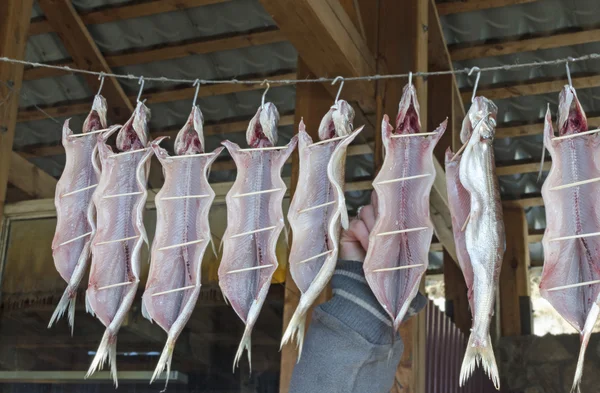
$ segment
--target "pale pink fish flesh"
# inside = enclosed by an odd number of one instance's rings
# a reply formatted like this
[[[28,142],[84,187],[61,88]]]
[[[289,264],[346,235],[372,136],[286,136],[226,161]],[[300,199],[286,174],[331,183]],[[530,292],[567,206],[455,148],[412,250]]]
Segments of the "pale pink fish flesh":
[[[93,314],[107,327],[98,350],[88,372],[88,376],[100,368],[108,357],[114,382],[117,386],[116,363],[116,344],[118,331],[126,317],[133,302],[139,282],[140,254],[143,243],[148,241],[143,223],[143,213],[147,196],[147,179],[149,167],[149,158],[153,151],[149,149],[133,153],[116,155],[106,141],[111,133],[105,133],[98,137],[98,147],[102,170],[98,186],[93,195],[93,200],[97,213],[97,231],[92,241],[92,262],[86,298],[86,308]],[[146,148],[150,112],[143,103],[138,103],[133,115],[121,129],[117,137],[117,149],[124,152]],[[102,289],[98,288],[127,282],[131,284]],[[108,195],[135,194],[106,198]],[[112,241],[127,238],[132,239],[116,242]]]
[[[285,194],[286,186],[281,177],[281,169],[296,146],[297,138],[295,135],[287,146],[276,150],[242,151],[237,144],[227,141],[222,142],[236,163],[237,171],[236,179],[226,198],[227,212],[227,228],[223,237],[223,254],[219,269],[219,283],[224,295],[246,326],[234,362],[234,369],[238,363],[244,349],[248,350],[249,363],[251,358],[250,339],[251,332],[267,294],[273,274],[277,268],[276,247],[278,238],[284,226],[282,201]],[[272,147],[277,135],[275,119],[279,117],[275,105],[268,103],[259,109],[248,130],[247,141],[253,147]],[[237,195],[276,189],[277,191],[245,196],[236,197]],[[274,228],[250,234],[241,235],[248,232],[272,227]],[[231,271],[249,268],[255,269],[238,272]],[[256,269],[259,265],[268,267]]]
[[[460,371],[460,383],[462,387],[480,362],[485,371],[490,377],[496,388],[500,389],[500,381],[489,332],[490,324],[494,309],[495,297],[505,246],[505,236],[501,203],[498,182],[495,172],[495,163],[493,145],[495,132],[497,108],[493,102],[483,97],[476,97],[469,110],[461,131],[461,141],[467,144],[462,154],[459,167],[459,181],[463,188],[458,195],[451,195],[454,232],[461,231],[466,222],[464,237],[460,235],[456,241],[464,241],[469,260],[464,260],[464,255],[459,251],[460,266],[465,266],[463,273],[467,282],[473,319],[473,325]],[[466,197],[468,193],[470,210],[465,219],[466,202],[461,199]],[[457,243],[457,247],[463,247]]]
[[[156,322],[160,327],[168,333],[167,341],[151,381],[155,380],[166,367],[167,382],[169,377],[171,360],[176,341],[191,316],[200,293],[201,281],[201,264],[207,246],[211,239],[209,223],[209,210],[215,195],[208,182],[207,176],[211,165],[224,148],[217,148],[211,155],[192,156],[203,153],[203,134],[202,115],[197,105],[192,111],[185,125],[178,134],[175,143],[175,151],[178,156],[190,156],[189,158],[174,159],[159,145],[163,137],[150,143],[162,166],[165,179],[163,186],[155,198],[157,217],[155,237],[152,246],[150,271],[142,301],[142,312],[145,317]],[[195,196],[195,198],[177,199],[162,199],[183,196]],[[163,294],[159,293],[187,287],[189,289]],[[161,248],[187,243],[187,245],[161,250]]]
[[[94,206],[92,202],[93,186],[98,183],[99,167],[94,163],[97,139],[94,135],[83,137],[72,137],[73,133],[70,128],[68,118],[63,125],[62,144],[65,149],[66,161],[62,175],[57,183],[55,195],[55,205],[57,213],[57,225],[55,234],[52,244],[53,259],[57,270],[61,276],[68,284],[51,318],[48,328],[68,310],[68,321],[73,333],[74,324],[75,306],[78,287],[86,272],[90,255],[90,249],[91,239],[95,232]],[[92,108],[83,125],[82,133],[87,133],[107,128],[106,111],[106,100],[101,96],[97,95],[94,99]]]
[[[337,242],[341,225],[348,227],[347,213],[344,194],[346,149],[362,129],[352,132],[353,109],[344,101],[339,100],[322,120],[319,130],[319,136],[323,140],[345,136],[347,138],[314,145],[311,137],[306,133],[304,123],[300,122],[299,139],[299,170],[298,187],[289,207],[288,216],[293,235],[288,264],[292,277],[303,294],[282,338],[282,346],[296,336],[300,355],[304,333],[306,315],[310,307],[328,283],[334,271],[338,255]],[[332,202],[333,204],[317,207]]]
[[[555,241],[551,239],[568,236],[600,232],[600,210],[596,196],[600,194],[600,182],[595,182],[553,191],[555,187],[600,177],[600,134],[584,135],[562,140],[551,140],[554,136],[550,111],[546,113],[544,131],[544,145],[548,150],[552,159],[552,166],[542,188],[542,195],[546,209],[546,228],[543,239],[544,263],[540,288],[541,295],[581,334],[582,344],[572,391],[578,391],[582,373],[584,356],[588,341],[599,312],[600,284],[585,285],[567,289],[549,290],[556,287],[600,280],[600,236]],[[587,118],[579,102],[574,88],[565,85],[559,97],[558,127],[560,136],[571,135],[587,131]]]
[[[384,163],[373,183],[377,201],[377,219],[369,237],[369,245],[364,264],[365,277],[374,294],[393,322],[393,330],[397,331],[408,310],[410,303],[417,294],[420,281],[427,268],[429,249],[433,233],[433,226],[430,220],[429,195],[435,176],[435,170],[433,160],[433,150],[446,128],[446,121],[439,126],[434,136],[417,136],[398,138],[391,138],[395,135],[421,133],[419,107],[414,86],[408,84],[404,89],[394,130],[389,123],[389,118],[385,114],[382,125],[382,136],[385,153]],[[428,176],[408,180],[379,184],[378,183],[420,175]],[[419,229],[414,231],[394,234],[383,234],[389,231]],[[377,271],[381,269],[414,266],[402,269]]]

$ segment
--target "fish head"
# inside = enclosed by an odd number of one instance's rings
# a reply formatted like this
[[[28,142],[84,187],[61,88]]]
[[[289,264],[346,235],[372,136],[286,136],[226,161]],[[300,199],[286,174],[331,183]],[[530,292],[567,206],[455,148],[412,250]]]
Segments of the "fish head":
[[[143,102],[138,102],[133,114],[121,129],[118,134],[116,143],[117,147],[120,151],[127,151],[145,148],[148,142],[148,124],[150,117],[150,111]]]
[[[559,95],[558,122],[559,135],[565,135],[572,134],[588,130],[587,117],[578,99],[577,94],[574,88],[566,84]]]
[[[351,105],[346,100],[338,100],[330,109],[326,114],[321,121],[318,132],[320,140],[324,140],[336,137],[346,136],[351,134],[353,130],[353,123],[355,112]]]
[[[185,155],[203,153],[204,151],[203,122],[204,121],[202,112],[198,106],[194,106],[185,124],[177,135],[174,145],[174,150],[176,155]]]
[[[257,112],[250,122],[246,134],[247,142],[250,147],[268,147],[276,145],[278,137],[277,130],[277,126],[280,118],[277,108],[273,103],[268,102],[260,106]]]
[[[498,108],[492,101],[479,95],[472,103],[467,115],[463,121],[460,137],[463,144],[467,142],[475,131],[480,139],[480,141],[487,141],[492,142],[494,138],[496,125],[496,120]]]
[[[100,95],[96,95],[94,98],[91,110],[84,122],[82,132],[85,133],[107,128],[107,105],[106,101],[104,97]]]
[[[396,120],[396,127],[395,132],[398,134],[402,134],[419,133],[421,129],[420,114],[419,116],[420,106],[418,100],[417,101],[416,89],[413,84],[408,84],[404,87],[402,96],[399,105],[398,114]]]

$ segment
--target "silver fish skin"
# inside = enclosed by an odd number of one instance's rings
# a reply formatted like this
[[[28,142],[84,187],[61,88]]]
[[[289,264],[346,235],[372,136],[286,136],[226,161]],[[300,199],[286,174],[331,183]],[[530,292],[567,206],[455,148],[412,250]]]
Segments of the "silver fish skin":
[[[117,137],[117,148],[124,153],[114,153],[112,149],[106,142],[112,132],[101,134],[98,138],[98,147],[102,170],[98,185],[93,195],[93,200],[97,213],[97,231],[92,240],[92,261],[88,287],[86,294],[86,308],[106,326],[106,330],[87,374],[89,376],[102,366],[108,357],[114,382],[117,387],[116,352],[117,334],[133,302],[139,282],[140,266],[140,254],[143,243],[148,243],[143,223],[143,213],[147,196],[147,180],[150,163],[148,159],[153,153],[151,149],[146,148],[150,111],[141,101],[137,106],[134,113],[121,129]],[[103,289],[99,288],[126,282],[130,284]],[[146,150],[124,154],[139,149]],[[129,239],[114,242],[119,239]]]
[[[325,287],[333,274],[337,260],[340,226],[348,227],[348,219],[344,193],[346,151],[348,146],[362,130],[362,127],[352,132],[351,130],[354,111],[345,101],[339,100],[324,117],[319,128],[319,134],[323,141],[333,138],[342,137],[346,138],[323,143],[313,144],[312,139],[305,130],[305,125],[301,121],[298,135],[299,153],[299,165],[298,192],[293,196],[288,213],[288,219],[293,233],[288,265],[292,276],[302,294],[298,305],[287,327],[282,339],[282,346],[296,337],[300,356],[303,342],[306,317],[308,310]],[[322,207],[314,208],[328,203]]]
[[[581,347],[571,392],[578,391],[583,371],[585,352],[595,323],[600,313],[600,284],[588,285],[556,290],[552,288],[600,280],[600,240],[597,236],[556,241],[552,240],[561,237],[598,232],[600,227],[600,209],[596,198],[591,196],[600,195],[600,183],[595,182],[562,189],[555,189],[556,187],[600,177],[600,134],[583,135],[561,140],[552,140],[554,134],[551,115],[548,108],[545,119],[544,132],[544,144],[552,159],[551,169],[542,187],[542,195],[546,209],[546,228],[542,242],[544,253],[544,263],[540,288],[541,295],[581,334]],[[558,126],[559,136],[568,136],[587,131],[588,127],[585,113],[579,102],[575,89],[566,84],[559,96]]]
[[[163,186],[155,198],[157,217],[156,231],[151,250],[151,262],[149,275],[142,299],[142,314],[151,321],[155,321],[168,335],[166,343],[152,378],[151,383],[166,369],[166,387],[170,372],[171,361],[176,341],[191,316],[200,293],[201,283],[201,264],[206,249],[211,239],[209,221],[209,213],[215,194],[208,182],[208,173],[212,164],[224,148],[219,148],[210,154],[203,154],[203,138],[202,115],[197,105],[192,111],[185,126],[180,130],[175,141],[175,151],[179,157],[191,156],[183,159],[169,156],[168,152],[158,145],[164,138],[155,139],[150,145],[162,165],[165,180]],[[174,290],[187,287],[187,290],[158,294],[162,292]],[[169,197],[196,196],[195,198],[169,199]],[[182,243],[182,247],[171,247]]]
[[[476,365],[481,361],[484,369],[493,381],[495,387],[499,390],[500,384],[497,366],[489,333],[489,327],[493,313],[496,291],[505,248],[505,235],[501,202],[497,177],[495,173],[495,163],[493,147],[493,140],[495,132],[497,108],[493,102],[483,97],[476,97],[467,115],[468,122],[461,132],[462,143],[468,142],[462,155],[459,170],[460,182],[470,197],[470,213],[464,235],[465,243],[473,273],[472,290],[472,305],[473,324],[460,374],[460,385],[463,386],[472,373]]]
[[[377,202],[377,219],[369,237],[369,244],[363,268],[367,282],[380,303],[391,319],[390,327],[397,331],[405,316],[412,300],[417,294],[420,281],[427,268],[429,250],[433,232],[433,226],[430,220],[429,197],[435,176],[435,169],[433,159],[433,149],[445,131],[447,120],[436,129],[436,134],[430,137],[426,136],[394,137],[400,135],[420,133],[421,129],[419,114],[419,106],[414,85],[407,85],[404,89],[394,130],[385,114],[382,124],[382,138],[385,151],[385,158],[381,169],[373,182]],[[387,232],[413,230],[392,235]]]
[[[96,146],[97,140],[94,135],[83,137],[72,137],[73,133],[69,126],[69,119],[63,125],[62,143],[65,150],[66,160],[65,167],[56,187],[55,198],[55,205],[57,213],[57,225],[55,234],[52,244],[52,254],[57,271],[68,284],[49,322],[49,328],[68,311],[68,320],[72,334],[74,327],[75,306],[78,287],[87,269],[90,256],[90,249],[91,239],[95,233],[95,210],[92,201],[92,195],[100,173],[100,168],[95,164]],[[91,111],[84,122],[82,132],[87,133],[107,128],[106,113],[107,109],[106,100],[98,94],[94,99]]]
[[[273,274],[278,266],[276,251],[277,240],[284,226],[282,202],[287,187],[281,177],[282,167],[298,143],[295,135],[287,146],[277,150],[245,151],[236,144],[229,141],[222,142],[234,160],[237,168],[236,180],[226,197],[227,213],[227,227],[223,237],[223,254],[218,273],[221,290],[246,327],[235,357],[233,367],[237,366],[244,349],[247,349],[249,362],[251,361],[251,332],[267,295]],[[276,140],[276,130],[273,126],[279,116],[274,105],[267,102],[264,106],[269,109],[260,108],[252,121],[254,134],[248,136],[248,143],[254,147],[272,147],[271,140]],[[264,193],[243,196],[243,194],[268,190],[277,190]],[[245,233],[265,228],[265,230],[249,234]]]

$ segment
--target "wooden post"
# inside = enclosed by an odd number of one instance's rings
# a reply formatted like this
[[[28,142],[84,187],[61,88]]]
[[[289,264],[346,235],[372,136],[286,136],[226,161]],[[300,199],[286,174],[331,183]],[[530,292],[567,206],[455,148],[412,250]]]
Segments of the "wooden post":
[[[17,154],[12,152],[23,72],[23,66],[5,62],[1,62],[0,67],[0,98],[4,103],[0,108],[0,218],[3,214],[12,153]],[[2,0],[0,4],[0,56],[19,59],[23,59],[28,35],[33,0]]]
[[[314,140],[318,140],[318,128],[321,120],[333,103],[333,99],[330,94],[321,84],[302,83],[297,85],[296,90],[295,127],[297,133],[299,122],[303,119],[307,132]],[[280,393],[288,393],[293,369],[297,361],[297,350],[295,345],[288,344],[282,348],[281,355],[280,384]],[[299,302],[300,291],[294,282],[288,267],[286,276],[283,317],[283,330],[284,332]],[[297,149],[292,155],[292,171],[290,191],[290,195],[294,194],[299,174],[299,160]],[[297,72],[299,78],[314,78],[305,63],[299,58]],[[315,306],[330,298],[329,291],[324,291],[316,301]],[[310,322],[311,312],[307,316],[307,329]]]

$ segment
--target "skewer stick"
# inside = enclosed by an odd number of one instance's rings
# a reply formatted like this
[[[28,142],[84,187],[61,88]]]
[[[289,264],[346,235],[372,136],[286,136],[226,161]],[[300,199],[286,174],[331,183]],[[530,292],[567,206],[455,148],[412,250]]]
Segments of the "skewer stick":
[[[242,272],[256,270],[267,268],[273,266],[273,264],[269,264],[267,265],[263,265],[246,268],[233,270],[227,272],[227,274],[237,273]]]
[[[275,146],[271,147],[256,148],[252,148],[240,149],[239,151],[249,152],[254,151],[260,151],[277,150],[284,149],[288,147],[289,146]]]
[[[414,179],[422,178],[427,177],[432,175],[430,174],[419,174],[421,175],[417,175],[400,178],[393,179],[382,181],[376,183],[377,185],[401,182]]]
[[[594,281],[590,281],[579,283],[561,286],[556,287],[548,289],[549,293],[550,291],[554,291],[572,288],[589,285],[596,284],[600,283],[600,280],[592,280]]]
[[[460,155],[464,150],[468,144],[468,141],[461,146],[461,147],[455,154],[451,159],[450,161],[454,161],[456,157]]]
[[[336,201],[332,201],[328,202],[318,205],[303,209],[299,210],[299,213],[301,213],[317,209],[323,207],[331,205],[336,203]]]
[[[553,242],[554,241],[559,241],[575,239],[580,238],[584,238],[596,236],[600,236],[600,232],[593,232],[595,233],[591,233],[575,235],[561,237],[550,239],[549,241]]]
[[[466,228],[469,221],[470,221],[471,213],[469,213],[466,219],[465,220],[465,221],[461,228],[461,232],[464,232]]]
[[[308,145],[308,147],[310,147],[324,144],[326,143],[335,141],[347,138],[347,136],[338,136],[340,137],[336,137],[324,140]]]
[[[600,132],[600,128],[598,129],[590,130],[578,133],[561,136],[557,137],[553,137],[552,140],[553,141],[557,140],[561,140],[573,138],[578,136],[587,135],[595,133]]]
[[[162,295],[176,292],[194,288],[196,287],[195,285],[191,285],[189,286],[183,287],[169,290],[155,293],[151,295],[152,297]]]
[[[159,199],[161,200],[173,200],[184,199],[203,198],[211,196],[207,194],[200,194],[198,195],[193,195],[181,196],[167,197],[163,197]]]
[[[90,235],[93,232],[89,232],[82,235],[76,237],[72,239],[66,241],[58,245],[61,246],[62,246],[78,240],[85,237]]]
[[[172,156],[169,158],[174,159],[194,158],[196,157],[204,157],[213,155],[215,153],[198,153],[200,154],[195,154],[176,156]]]
[[[110,195],[103,196],[103,199],[115,198],[118,197],[126,196],[139,195],[144,193],[142,192],[132,192],[130,193],[126,193]]]
[[[276,228],[276,226],[271,226],[269,227],[263,228],[251,231],[241,233],[231,236],[230,239],[231,239],[260,232],[271,230]]]
[[[311,257],[300,261],[295,263],[299,264],[302,264],[319,258],[328,254],[332,253],[333,250],[329,250],[329,251],[324,252]]]
[[[399,234],[404,233],[419,231],[429,229],[429,227],[419,227],[415,228],[412,228],[400,230],[393,231],[387,232],[383,232],[376,235],[378,236],[382,236]]]
[[[103,290],[118,287],[128,285],[134,283],[132,282],[120,282],[122,283],[113,284],[97,288],[97,290]]]
[[[61,198],[67,196],[68,196],[81,192],[94,188],[98,186],[98,184],[94,184],[83,188],[66,193],[61,195]]]
[[[105,129],[102,129],[94,131],[78,134],[73,134],[68,137],[70,138],[74,138],[86,136],[101,133],[103,133],[109,130],[109,128]]]
[[[139,238],[139,236],[131,236],[133,237],[129,237],[120,239],[112,240],[96,243],[96,245],[101,245],[115,243],[117,242],[126,241],[134,239]]]
[[[282,190],[282,188],[275,188],[273,189],[265,190],[253,192],[239,194],[233,195],[233,198],[237,198],[261,194],[270,193]]]
[[[581,185],[583,185],[595,182],[600,181],[600,177],[596,177],[598,178],[594,178],[580,181],[562,185],[551,188],[549,189],[553,191],[555,190],[559,190],[574,187]]]
[[[395,134],[390,136],[390,138],[403,138],[417,136],[424,136],[435,135],[438,133],[436,132],[424,132],[422,133],[403,134]]]
[[[388,268],[384,268],[373,270],[373,272],[385,272],[392,271],[401,270],[419,267],[424,266],[424,264],[414,264],[412,265],[400,266]]]
[[[183,243],[167,246],[159,248],[158,251],[161,251],[170,249],[177,248],[189,245],[200,243],[206,240],[204,239],[200,239],[196,240]]]
[[[108,156],[109,158],[114,157],[118,157],[126,155],[141,152],[146,151],[150,148],[141,148],[143,149],[138,149],[124,152],[112,154],[113,155]]]

